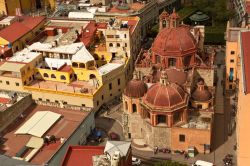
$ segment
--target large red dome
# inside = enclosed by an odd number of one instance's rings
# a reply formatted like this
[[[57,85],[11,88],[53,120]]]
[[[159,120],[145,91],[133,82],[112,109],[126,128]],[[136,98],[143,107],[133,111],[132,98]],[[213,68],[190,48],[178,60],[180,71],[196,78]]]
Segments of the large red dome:
[[[145,104],[153,108],[158,109],[169,109],[173,108],[173,109],[179,106],[183,106],[186,105],[187,101],[187,95],[182,88],[178,85],[174,83],[170,83],[167,85],[163,85],[160,83],[156,83],[149,88],[143,100]]]
[[[157,36],[152,46],[152,50],[156,55],[173,57],[174,56],[181,56],[196,52],[196,41],[194,37],[191,33],[189,27],[184,25],[174,28],[164,28]]]

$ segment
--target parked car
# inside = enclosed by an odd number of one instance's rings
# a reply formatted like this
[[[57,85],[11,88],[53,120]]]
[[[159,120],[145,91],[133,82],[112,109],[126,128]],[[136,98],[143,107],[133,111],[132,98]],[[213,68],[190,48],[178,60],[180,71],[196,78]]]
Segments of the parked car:
[[[109,134],[109,138],[110,140],[114,140],[119,141],[120,140],[120,136],[116,133],[114,132],[110,132]]]
[[[141,164],[141,160],[135,157],[132,157],[132,165],[137,166]]]
[[[191,165],[194,166],[214,166],[214,164],[206,161],[198,160],[193,164]]]

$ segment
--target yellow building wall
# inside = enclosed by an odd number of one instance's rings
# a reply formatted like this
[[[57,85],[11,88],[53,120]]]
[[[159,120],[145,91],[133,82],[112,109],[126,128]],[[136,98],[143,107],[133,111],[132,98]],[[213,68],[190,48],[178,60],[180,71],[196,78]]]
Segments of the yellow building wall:
[[[7,15],[7,11],[5,3],[5,0],[0,0],[0,12],[3,14]]]
[[[22,80],[20,78],[16,78],[8,77],[0,76],[0,89],[8,90],[13,91],[21,91],[21,92],[23,91],[23,87]],[[5,82],[8,81],[9,81],[9,85]],[[19,85],[18,87],[16,84],[17,82]]]
[[[0,38],[0,46],[8,45],[9,43],[9,42],[1,37]]]
[[[21,8],[21,5],[19,0],[5,0],[7,8],[8,15],[16,15],[16,8]]]
[[[86,81],[90,80],[90,75],[93,74],[94,74],[99,81],[102,82],[101,80],[101,76],[99,74],[97,70],[91,70],[80,68],[75,68],[73,67],[74,74],[78,75],[77,76],[77,79],[82,81]]]
[[[70,78],[70,74],[74,72],[72,70],[69,72],[63,72],[54,70],[46,69],[42,69],[38,68],[37,67],[36,72],[39,72],[42,78],[45,80],[53,81],[58,82],[62,82],[70,84],[69,83],[71,82]],[[65,76],[66,78],[66,80],[62,80],[61,77],[61,76]],[[46,73],[50,76],[48,77],[44,77],[44,73]],[[53,74],[57,77],[55,78],[51,78],[52,73]]]

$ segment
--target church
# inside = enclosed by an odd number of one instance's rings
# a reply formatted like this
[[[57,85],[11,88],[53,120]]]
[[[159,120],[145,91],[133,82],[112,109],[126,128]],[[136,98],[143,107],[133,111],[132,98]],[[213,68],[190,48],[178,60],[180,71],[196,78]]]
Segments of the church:
[[[170,14],[164,10],[159,17],[159,32],[152,45],[149,50],[143,50],[136,61],[134,75],[133,79],[127,84],[123,94],[123,108],[126,119],[123,124],[124,134],[136,147],[136,140],[146,143],[143,146],[163,148],[167,148],[172,150],[187,151],[191,146],[199,153],[210,153],[212,145],[212,139],[214,115],[215,87],[216,83],[214,62],[215,56],[215,51],[211,48],[204,46],[204,26],[197,26],[193,27],[186,25],[180,24],[178,12],[174,11]]]

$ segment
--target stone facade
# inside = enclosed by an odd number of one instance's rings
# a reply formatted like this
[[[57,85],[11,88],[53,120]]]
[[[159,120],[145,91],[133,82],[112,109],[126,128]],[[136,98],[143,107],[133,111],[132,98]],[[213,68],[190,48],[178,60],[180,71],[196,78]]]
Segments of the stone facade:
[[[0,112],[0,132],[2,131],[10,124],[22,114],[33,102],[31,95],[26,93],[17,93],[17,95],[23,97],[23,98],[18,101],[11,106]],[[8,94],[11,91],[2,91],[2,89],[0,93]]]

